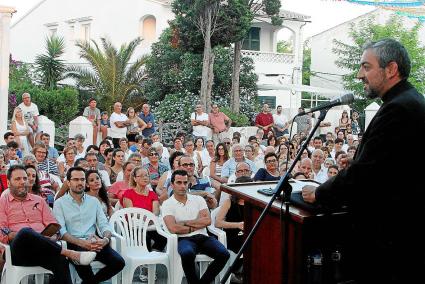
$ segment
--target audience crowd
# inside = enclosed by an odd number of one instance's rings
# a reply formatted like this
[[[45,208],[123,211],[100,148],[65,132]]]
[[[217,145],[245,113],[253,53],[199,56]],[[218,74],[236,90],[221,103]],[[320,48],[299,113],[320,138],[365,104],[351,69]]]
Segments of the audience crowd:
[[[14,110],[11,131],[3,135],[6,146],[0,152],[0,241],[11,245],[13,264],[28,266],[43,266],[53,272],[52,283],[70,283],[68,262],[74,265],[83,283],[98,283],[108,279],[121,271],[125,264],[123,257],[110,247],[111,231],[108,220],[115,211],[130,207],[143,208],[162,218],[164,229],[179,236],[178,249],[184,271],[189,283],[210,283],[223,268],[229,257],[228,249],[236,253],[242,244],[243,220],[243,201],[230,196],[219,189],[225,183],[279,180],[294,161],[295,156],[313,126],[313,117],[305,115],[298,118],[297,132],[290,137],[290,121],[282,112],[282,106],[278,106],[273,116],[267,103],[254,120],[259,130],[244,143],[239,132],[228,135],[232,121],[214,103],[211,113],[207,114],[199,103],[191,116],[192,133],[177,133],[170,148],[164,146],[156,129],[155,118],[147,103],[139,114],[131,107],[123,113],[121,102],[114,103],[112,115],[97,109],[95,99],[90,100],[83,113],[93,124],[93,141],[102,141],[84,148],[85,137],[80,134],[70,138],[61,153],[50,145],[50,136],[38,130],[38,108],[31,100],[30,94],[24,93],[22,103]],[[293,178],[314,180],[322,184],[350,164],[362,136],[358,121],[358,113],[354,112],[351,119],[345,110],[334,132],[318,133],[310,143],[291,174]],[[228,238],[227,249],[213,237],[209,236],[206,229],[211,223],[210,211],[217,208],[215,226],[224,230]],[[195,254],[201,251],[214,259],[202,277],[196,275],[194,263]],[[167,240],[152,230],[148,235],[151,250],[163,251]],[[58,224],[60,228],[47,238],[40,233],[50,224]],[[88,265],[94,259],[106,265],[94,274]],[[232,274],[232,281],[241,282],[242,262]],[[140,269],[140,279],[147,282],[147,269]],[[67,250],[56,243],[58,239],[67,242]],[[208,137],[208,127],[212,129],[212,137]]]

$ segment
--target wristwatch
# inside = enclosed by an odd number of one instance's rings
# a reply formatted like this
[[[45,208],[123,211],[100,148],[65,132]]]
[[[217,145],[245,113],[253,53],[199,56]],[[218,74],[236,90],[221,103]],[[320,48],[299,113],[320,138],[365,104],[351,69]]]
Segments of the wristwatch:
[[[0,227],[1,232],[6,236],[8,236],[11,232],[11,230],[9,228],[5,227],[1,228]]]

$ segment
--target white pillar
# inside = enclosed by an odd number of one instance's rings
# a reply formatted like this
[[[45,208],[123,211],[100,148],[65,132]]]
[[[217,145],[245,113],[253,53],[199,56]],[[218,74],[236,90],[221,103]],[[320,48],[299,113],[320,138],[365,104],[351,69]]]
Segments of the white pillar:
[[[373,102],[365,108],[365,130],[366,130],[369,124],[379,109],[381,107],[375,102]]]
[[[39,130],[43,132],[44,133],[48,133],[50,136],[50,144],[48,144],[52,147],[54,147],[55,137],[55,123],[47,117],[42,115],[38,117],[38,120]]]
[[[85,137],[84,148],[86,148],[90,145],[94,143],[92,143],[93,137],[93,124],[87,118],[83,116],[79,116],[73,120],[69,123],[69,136],[67,137],[73,137],[77,134],[81,134]]]
[[[4,6],[0,6],[0,145],[4,143],[3,139],[3,135],[7,130],[8,108],[8,99],[9,77],[9,67],[10,45],[10,23],[12,14],[16,12],[15,8]]]

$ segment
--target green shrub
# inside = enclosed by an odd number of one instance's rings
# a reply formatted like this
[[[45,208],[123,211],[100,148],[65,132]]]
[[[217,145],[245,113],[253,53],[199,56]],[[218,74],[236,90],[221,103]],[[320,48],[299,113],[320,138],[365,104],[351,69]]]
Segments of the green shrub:
[[[221,111],[227,115],[232,121],[232,126],[239,127],[249,126],[250,124],[250,120],[245,114],[239,113],[235,113],[230,110],[230,108],[226,107],[221,107],[220,110]]]

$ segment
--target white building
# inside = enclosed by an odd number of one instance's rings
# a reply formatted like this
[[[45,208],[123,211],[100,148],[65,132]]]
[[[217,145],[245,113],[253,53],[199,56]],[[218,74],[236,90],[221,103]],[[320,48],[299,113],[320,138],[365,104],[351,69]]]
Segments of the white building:
[[[311,86],[321,87],[335,89],[343,89],[342,75],[346,74],[349,72],[335,65],[335,61],[337,60],[338,56],[331,51],[335,48],[334,39],[338,40],[348,44],[353,44],[352,40],[349,35],[351,24],[358,25],[361,21],[370,17],[374,17],[376,22],[380,24],[385,24],[391,15],[390,11],[381,9],[377,9],[365,14],[350,20],[313,36],[310,41],[311,47],[311,71],[317,74],[309,79]],[[417,22],[404,16],[403,21],[407,28],[410,28]],[[425,30],[423,27],[419,34],[421,42],[425,44]]]
[[[42,0],[11,27],[11,51],[13,58],[26,62],[33,62],[36,55],[44,52],[45,38],[50,35],[55,34],[64,38],[66,43],[66,51],[63,59],[70,63],[81,63],[75,43],[76,40],[97,40],[101,37],[107,37],[117,46],[130,41],[138,36],[144,39],[137,50],[136,55],[149,53],[151,44],[157,40],[162,32],[168,25],[167,21],[174,17],[169,0],[123,0],[118,2],[95,0],[86,1],[80,0]],[[282,84],[278,80],[285,83],[301,84],[301,75],[303,56],[303,48],[302,27],[307,24],[309,17],[281,9],[281,16],[284,20],[283,27],[273,27],[267,17],[260,17],[253,21],[248,37],[244,41],[242,55],[254,58],[255,70],[260,78],[260,83]],[[273,91],[260,91],[260,100],[266,101],[273,107],[280,104],[287,108],[297,109],[300,105],[301,96],[299,91],[292,95],[290,91],[275,90]],[[294,52],[290,54],[277,53],[277,36],[279,31],[284,28],[289,29],[293,35],[292,49]]]

